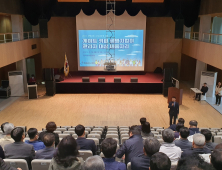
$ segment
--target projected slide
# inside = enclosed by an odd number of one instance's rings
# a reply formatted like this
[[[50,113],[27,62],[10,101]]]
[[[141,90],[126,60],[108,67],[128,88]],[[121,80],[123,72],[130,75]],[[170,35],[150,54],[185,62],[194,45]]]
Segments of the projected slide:
[[[97,67],[99,71],[102,70],[104,66],[104,63],[106,59],[106,53],[109,44],[112,49],[116,48],[115,49],[115,60],[117,68],[125,68],[122,70],[143,70],[143,30],[115,30],[115,39],[111,40],[116,42],[112,44],[107,43],[106,35],[107,35],[106,30],[79,30],[79,65],[81,71],[81,67],[95,68],[91,70],[96,70]],[[89,70],[91,69],[86,69]]]

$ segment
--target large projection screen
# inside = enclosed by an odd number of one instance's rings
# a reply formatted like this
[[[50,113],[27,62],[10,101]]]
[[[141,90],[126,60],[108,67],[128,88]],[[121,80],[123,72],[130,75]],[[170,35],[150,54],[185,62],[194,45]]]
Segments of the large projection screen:
[[[131,17],[126,11],[123,15],[115,17],[115,53],[116,71],[144,71],[145,53],[146,16],[139,12],[138,15]],[[107,46],[106,39],[106,16],[101,16],[96,10],[93,15],[89,16],[86,15],[81,11],[79,15],[77,15],[76,20],[77,39],[78,67],[78,71],[104,71],[104,64],[106,57],[106,50]]]

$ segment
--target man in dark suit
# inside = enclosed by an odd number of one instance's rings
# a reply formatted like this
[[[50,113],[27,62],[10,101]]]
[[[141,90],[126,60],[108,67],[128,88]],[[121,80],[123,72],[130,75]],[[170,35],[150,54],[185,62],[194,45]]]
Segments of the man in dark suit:
[[[176,97],[172,97],[172,102],[169,102],[168,108],[170,108],[169,112],[170,120],[170,125],[172,125],[172,120],[174,117],[174,124],[176,124],[176,120],[178,116],[179,112],[179,105],[176,101]]]
[[[78,139],[77,137],[76,141],[78,145],[80,150],[91,150],[94,156],[95,154],[96,156],[96,146],[94,141],[89,139],[86,139],[85,136],[85,127],[83,125],[79,125],[75,127],[75,132],[78,136]]]
[[[200,91],[202,92],[202,95],[205,95],[208,91],[207,83],[204,83],[204,84],[201,89]],[[200,94],[196,94],[196,99],[197,97],[199,102],[201,99],[201,94],[199,93]]]

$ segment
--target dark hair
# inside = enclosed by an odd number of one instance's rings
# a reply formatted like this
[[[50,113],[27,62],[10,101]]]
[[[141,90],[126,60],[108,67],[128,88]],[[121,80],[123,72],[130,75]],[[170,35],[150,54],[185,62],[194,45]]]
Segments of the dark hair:
[[[140,118],[140,122],[142,126],[146,121],[146,118],[145,117],[141,117],[143,118]]]
[[[130,127],[129,132],[130,134],[132,132],[133,135],[141,135],[141,130],[138,126],[134,125]]]
[[[144,122],[146,123],[142,124],[142,132],[146,133],[150,133],[151,131],[150,127],[150,123],[148,122]]]
[[[77,125],[75,128],[75,132],[78,136],[82,136],[85,130],[85,127],[82,125]]]
[[[222,149],[216,149],[212,152],[211,157],[211,162],[215,169],[217,170],[221,170],[222,166]]]
[[[176,97],[174,96],[171,97],[176,99]]]
[[[55,135],[51,133],[46,133],[43,137],[43,141],[45,146],[48,147],[52,146],[55,141]]]
[[[24,134],[24,129],[20,127],[18,127],[14,128],[11,132],[11,136],[14,140],[16,142],[21,142],[23,134]]]
[[[4,134],[4,125],[10,122],[6,122],[2,124],[1,125],[1,129]]]
[[[190,126],[196,126],[197,128],[198,122],[195,120],[191,120],[189,123]]]
[[[185,126],[183,125],[185,124],[179,123],[177,123],[176,127],[176,131],[179,132],[180,132],[180,129]]]
[[[163,153],[159,152],[158,152],[153,155],[152,156],[150,160],[150,169],[153,170],[170,170],[171,168],[171,162],[167,155]]]
[[[48,122],[46,126],[46,130],[51,133],[52,133],[56,130],[57,126],[56,126],[55,122]]]
[[[208,83],[203,83],[206,84]]]
[[[182,158],[178,161],[177,170],[214,170],[213,166],[204,161],[204,159],[202,159],[198,154],[195,154]]]
[[[166,129],[162,131],[162,137],[164,141],[164,142],[168,143],[172,143],[174,140],[174,134],[173,130],[169,129]]]
[[[151,156],[156,153],[159,152],[160,146],[161,146],[160,143],[156,138],[152,137],[149,137],[145,139],[143,143],[144,143],[144,149],[147,155],[150,156]]]
[[[201,135],[202,133],[205,137],[206,141],[210,141],[212,137],[212,134],[210,130],[206,129],[202,129],[201,131]]]
[[[178,121],[178,123],[183,123],[184,125],[185,121],[183,118],[179,118]]]
[[[57,164],[58,164],[66,168],[72,166],[73,162],[74,161],[78,161],[77,155],[78,157],[78,153],[79,154],[76,141],[73,137],[69,135],[69,136],[64,137],[59,144],[58,147],[57,151],[55,153],[54,158]]]
[[[190,132],[188,128],[187,127],[184,127],[180,128],[180,136],[185,139],[189,136]]]
[[[30,139],[34,139],[34,138],[38,133],[37,129],[35,128],[31,128],[28,130],[28,134]]]
[[[222,143],[221,143],[217,145],[216,145],[215,149],[222,149]]]
[[[117,141],[111,138],[107,138],[104,140],[103,141],[101,145],[102,151],[104,155],[106,158],[110,158],[113,157],[116,152],[117,146]]]

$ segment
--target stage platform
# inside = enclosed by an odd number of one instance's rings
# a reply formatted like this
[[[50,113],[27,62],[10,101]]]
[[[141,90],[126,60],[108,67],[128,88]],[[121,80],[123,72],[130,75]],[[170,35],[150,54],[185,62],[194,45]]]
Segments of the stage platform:
[[[94,75],[90,74],[76,73],[71,73],[71,76],[67,78],[63,81],[59,82],[56,83],[56,93],[148,93],[153,94],[158,93],[162,93],[163,86],[163,82],[161,80],[163,79],[163,75],[154,73],[136,74],[128,75],[130,74],[124,75],[126,74],[119,75],[121,74],[116,74],[110,75],[110,72],[107,76],[105,73],[99,75],[94,73]],[[82,81],[82,77],[89,77],[91,82],[87,83],[83,83]],[[114,77],[120,77],[121,79],[121,83],[114,83]],[[101,83],[97,81],[99,77],[105,77],[105,83]],[[138,78],[138,83],[131,83],[130,80],[132,78]]]

